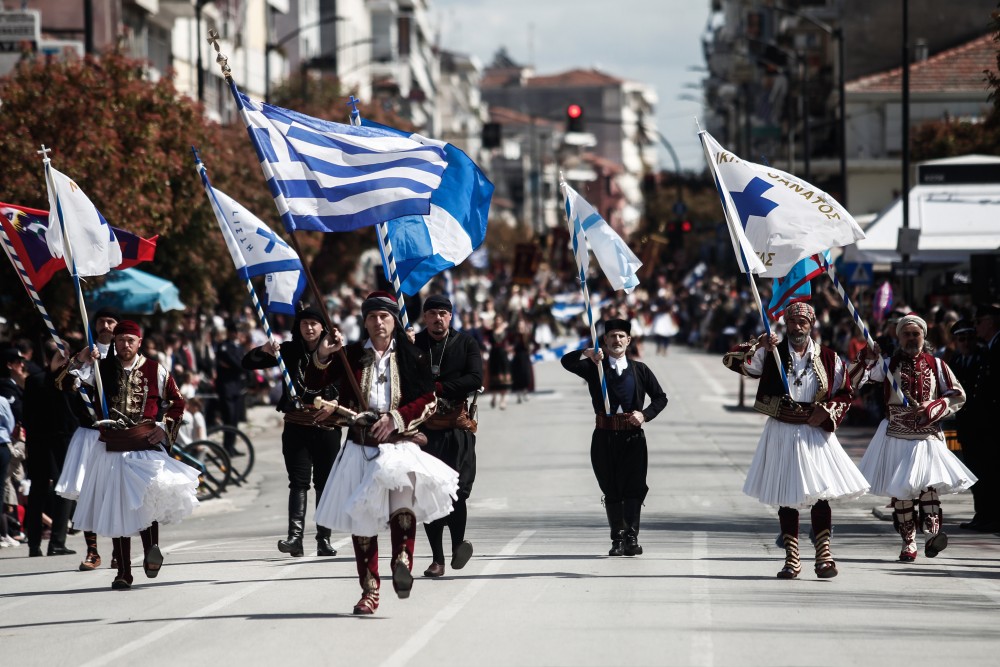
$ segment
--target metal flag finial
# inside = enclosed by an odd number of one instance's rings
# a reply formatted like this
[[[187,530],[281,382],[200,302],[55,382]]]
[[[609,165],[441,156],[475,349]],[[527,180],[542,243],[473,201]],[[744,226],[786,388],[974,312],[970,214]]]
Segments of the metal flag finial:
[[[219,64],[222,72],[227,81],[231,81],[231,69],[228,64],[228,56],[222,53],[218,41],[220,36],[216,29],[210,29],[207,41],[214,49],[217,53],[216,60],[217,64]]]
[[[47,154],[53,150],[49,148],[47,148],[43,143],[40,150],[36,151],[36,153],[43,155],[43,162],[48,162],[50,159]]]

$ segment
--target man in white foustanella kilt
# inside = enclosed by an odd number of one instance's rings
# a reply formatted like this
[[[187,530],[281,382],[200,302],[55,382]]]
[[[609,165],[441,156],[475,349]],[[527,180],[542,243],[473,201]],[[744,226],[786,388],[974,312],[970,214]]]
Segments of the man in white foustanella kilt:
[[[776,577],[794,580],[801,572],[798,543],[799,509],[810,508],[815,544],[815,574],[821,578],[837,577],[838,570],[830,548],[832,521],[830,501],[861,497],[870,487],[836,438],[835,430],[844,420],[852,398],[852,391],[845,364],[834,351],[813,341],[810,335],[816,316],[812,306],[802,302],[789,305],[784,314],[787,336],[781,343],[775,334],[766,334],[736,347],[724,356],[723,363],[732,370],[759,381],[754,409],[768,416],[742,491],[766,504],[777,507],[785,553],[784,565]],[[788,382],[787,393],[774,354],[775,348],[778,352]]]
[[[391,564],[393,587],[399,598],[408,598],[413,584],[412,571],[417,523],[430,523],[450,514],[458,497],[459,473],[420,448],[428,442],[422,428],[436,410],[435,386],[428,355],[411,343],[399,322],[399,307],[394,297],[386,292],[372,292],[362,303],[366,339],[343,348],[343,337],[336,331],[316,351],[306,377],[309,382],[315,373],[330,373],[330,379],[338,379],[340,400],[366,417],[348,430],[349,438],[338,454],[316,511],[316,523],[338,531],[351,532],[362,595],[352,612],[361,615],[372,615],[379,606],[378,534],[388,523],[392,553]],[[360,405],[344,365],[332,358],[343,349],[364,405]]]
[[[191,514],[197,504],[198,471],[172,458],[167,451],[176,436],[182,418],[185,402],[169,372],[154,359],[148,359],[139,353],[142,337],[141,328],[134,322],[122,319],[114,329],[114,354],[102,359],[96,346],[82,350],[70,361],[69,372],[85,384],[94,385],[96,361],[111,418],[100,423],[100,439],[86,463],[86,471],[73,520],[79,528],[111,538],[118,570],[111,589],[124,590],[131,588],[131,535],[141,535],[144,550],[143,569],[148,578],[156,577],[164,559],[158,545],[158,523],[176,523]]]
[[[877,345],[874,350],[866,349],[850,369],[851,382],[858,387],[870,381],[883,383],[887,415],[876,431],[860,464],[861,470],[870,483],[873,494],[890,497],[893,510],[893,524],[904,542],[898,560],[912,563],[917,557],[916,532],[918,528],[925,534],[925,557],[933,558],[948,545],[947,535],[942,531],[943,518],[939,495],[967,491],[978,479],[948,448],[939,422],[961,409],[966,399],[965,391],[947,364],[925,350],[927,323],[917,315],[909,314],[900,319],[896,327],[899,346],[889,361],[890,377],[886,376]],[[904,406],[900,391],[907,401]]]

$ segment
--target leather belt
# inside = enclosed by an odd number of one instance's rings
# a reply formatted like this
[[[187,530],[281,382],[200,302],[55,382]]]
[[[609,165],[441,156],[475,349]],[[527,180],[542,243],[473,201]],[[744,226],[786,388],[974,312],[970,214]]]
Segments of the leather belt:
[[[637,426],[632,424],[627,421],[627,415],[623,414],[616,414],[611,416],[601,415],[596,415],[596,429],[616,431],[626,431],[641,430],[641,426]]]
[[[806,424],[811,415],[814,407],[812,403],[795,402],[786,396],[759,396],[755,402],[754,409],[763,414],[770,416],[780,422],[792,424]]]
[[[390,444],[398,442],[412,442],[422,447],[427,441],[426,435],[419,433],[408,435],[398,433],[392,433],[389,438],[383,441],[378,441],[365,432],[360,431],[360,429],[351,429],[351,441],[358,445],[368,447],[376,448],[383,444]]]

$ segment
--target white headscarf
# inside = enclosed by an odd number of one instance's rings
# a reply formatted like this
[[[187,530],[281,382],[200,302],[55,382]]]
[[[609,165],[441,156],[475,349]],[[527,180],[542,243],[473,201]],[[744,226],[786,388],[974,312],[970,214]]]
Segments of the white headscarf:
[[[915,324],[921,329],[925,337],[926,337],[928,329],[926,321],[914,313],[910,313],[900,319],[896,326],[896,330],[897,336],[901,335],[902,329],[906,326]]]

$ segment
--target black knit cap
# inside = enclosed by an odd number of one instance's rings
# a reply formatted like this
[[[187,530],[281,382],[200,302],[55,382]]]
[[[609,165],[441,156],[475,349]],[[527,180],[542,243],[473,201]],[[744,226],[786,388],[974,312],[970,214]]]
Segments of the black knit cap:
[[[381,310],[386,311],[398,318],[400,311],[399,306],[395,298],[390,293],[383,291],[376,291],[369,294],[361,305],[362,317],[366,318],[369,313],[374,311]]]
[[[449,312],[453,312],[454,308],[450,299],[443,295],[436,294],[430,296],[424,301],[423,308],[424,312],[431,310],[445,310]]]
[[[312,306],[305,306],[297,311],[296,317],[299,322],[305,319],[314,319],[322,324],[325,323],[324,317],[318,309]]]
[[[629,321],[622,319],[610,319],[605,322],[605,335],[606,335],[613,331],[623,331],[627,335],[631,336],[631,326]]]
[[[102,307],[96,311],[93,317],[94,320],[101,318],[106,318],[113,319],[118,322],[122,319],[120,313],[116,310],[110,307]]]

